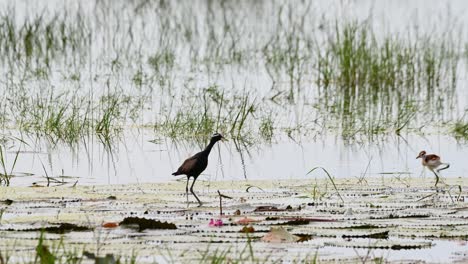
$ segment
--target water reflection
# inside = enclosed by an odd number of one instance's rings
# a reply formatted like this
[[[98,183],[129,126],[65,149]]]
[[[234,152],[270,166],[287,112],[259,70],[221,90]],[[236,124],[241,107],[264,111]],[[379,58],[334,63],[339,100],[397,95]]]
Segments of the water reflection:
[[[436,135],[422,136],[392,137],[382,141],[363,144],[352,144],[334,136],[323,136],[314,140],[307,138],[292,140],[282,139],[270,145],[260,144],[249,144],[232,139],[217,145],[206,170],[200,177],[205,180],[220,180],[295,179],[314,177],[327,177],[323,172],[316,171],[309,175],[305,174],[311,169],[318,166],[325,168],[335,177],[354,177],[362,181],[369,177],[395,177],[400,176],[425,177],[432,182],[434,176],[429,172],[424,170],[416,156],[420,150],[439,154],[443,161],[451,164],[450,168],[442,172],[443,177],[463,177],[468,171],[466,160],[466,145],[459,144],[451,137]],[[49,177],[55,183],[67,182],[73,184],[87,185],[92,184],[116,184],[158,182],[176,179],[170,174],[183,160],[201,150],[206,142],[192,142],[163,139],[154,140],[152,131],[142,130],[138,132],[128,132],[123,135],[124,140],[120,140],[109,148],[99,144],[97,139],[91,140],[76,148],[65,145],[51,145],[47,142],[34,140],[26,143],[10,142],[5,156],[7,171],[11,170],[18,149],[21,149],[13,169],[12,185],[30,185],[34,182],[44,184]]]

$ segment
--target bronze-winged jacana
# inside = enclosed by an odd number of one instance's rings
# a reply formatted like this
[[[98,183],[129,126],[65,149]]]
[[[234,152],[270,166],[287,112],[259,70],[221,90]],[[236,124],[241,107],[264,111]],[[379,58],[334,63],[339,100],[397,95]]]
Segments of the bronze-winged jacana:
[[[199,204],[199,208],[202,204],[202,203],[196,195],[193,190],[194,185],[197,178],[206,168],[208,164],[208,157],[212,148],[215,144],[217,142],[222,139],[226,139],[220,134],[216,133],[212,135],[210,142],[204,150],[200,152],[185,160],[181,166],[180,166],[176,172],[171,174],[175,176],[180,175],[187,175],[186,195],[188,200],[188,186],[190,177],[193,177],[194,179],[190,189],[191,192],[197,200]]]
[[[436,187],[439,181],[439,177],[438,172],[439,172],[446,169],[450,167],[450,164],[441,162],[441,158],[437,155],[433,154],[426,154],[426,151],[422,150],[419,154],[416,158],[416,159],[421,158],[422,160],[422,165],[426,167],[431,171],[433,172],[436,177],[436,181],[435,185]],[[438,169],[441,165],[446,165],[442,168]]]

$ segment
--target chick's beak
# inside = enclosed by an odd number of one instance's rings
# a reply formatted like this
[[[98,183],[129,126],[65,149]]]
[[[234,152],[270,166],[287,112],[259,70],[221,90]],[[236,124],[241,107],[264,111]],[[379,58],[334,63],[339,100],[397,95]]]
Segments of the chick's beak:
[[[228,141],[225,137],[221,137],[221,140],[224,142]]]
[[[415,158],[418,159],[421,157],[421,156],[420,155]]]

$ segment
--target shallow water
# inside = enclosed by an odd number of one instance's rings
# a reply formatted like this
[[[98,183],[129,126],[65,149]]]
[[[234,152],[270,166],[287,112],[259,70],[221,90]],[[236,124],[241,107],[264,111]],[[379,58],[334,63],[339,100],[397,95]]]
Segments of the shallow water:
[[[411,136],[407,138],[396,137],[387,141],[361,145],[355,144],[348,145],[342,140],[330,136],[314,142],[308,142],[308,138],[301,139],[301,143],[286,140],[264,146],[255,146],[237,150],[234,140],[218,143],[210,155],[209,166],[200,178],[206,180],[226,180],[293,179],[305,179],[327,177],[324,173],[317,171],[307,175],[312,168],[322,167],[338,178],[386,178],[405,177],[418,178],[422,177],[432,182],[434,177],[430,171],[423,169],[420,159],[415,159],[421,149],[441,155],[443,161],[451,164],[450,168],[441,172],[442,177],[463,177],[468,174],[468,165],[465,161],[466,146],[458,144],[452,137],[430,136]],[[151,130],[146,134],[144,130],[137,134],[129,134],[110,151],[97,144],[90,144],[90,149],[79,149],[77,153],[66,147],[48,148],[44,145],[36,145],[34,149],[21,152],[14,171],[34,174],[30,176],[18,177],[12,180],[13,185],[30,185],[34,182],[45,182],[45,170],[50,178],[62,175],[73,177],[64,181],[71,183],[78,181],[78,185],[140,183],[159,182],[173,180],[172,172],[176,171],[184,159],[194,154],[203,147],[185,142],[175,142],[170,139],[161,139],[154,143]],[[8,161],[13,161],[15,152],[9,152]]]

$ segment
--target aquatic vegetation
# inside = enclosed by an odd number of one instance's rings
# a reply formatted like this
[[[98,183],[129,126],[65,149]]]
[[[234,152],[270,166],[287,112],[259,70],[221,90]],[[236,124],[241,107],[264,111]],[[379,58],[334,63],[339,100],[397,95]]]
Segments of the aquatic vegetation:
[[[20,149],[18,149],[15,153],[14,159],[13,160],[9,166],[8,163],[6,155],[6,150],[7,150],[4,145],[0,144],[0,164],[1,168],[0,177],[0,185],[10,186],[10,179],[14,176],[13,174],[13,170],[14,170],[18,160],[20,153]]]
[[[402,39],[391,36],[377,37],[367,24],[359,25],[353,22],[344,25],[337,22],[331,37],[317,49],[319,70],[317,82],[321,96],[318,107],[332,114],[331,118],[327,118],[330,123],[337,123],[344,137],[353,137],[357,134],[367,135],[371,139],[375,135],[392,131],[398,134],[403,128],[422,122],[429,122],[436,118],[442,119],[446,117],[446,110],[451,108],[456,96],[455,90],[457,74],[457,66],[459,62],[458,49],[451,39],[437,40],[433,37],[407,38]],[[423,113],[417,112],[421,108],[427,109]]]
[[[451,133],[456,139],[461,140],[468,140],[468,123],[460,120],[461,121],[456,121],[451,130]]]
[[[289,122],[291,115],[296,115],[293,104],[303,108],[297,119],[312,115],[316,126],[330,130],[346,139],[355,140],[410,132],[423,123],[455,119],[457,80],[461,74],[460,59],[467,50],[451,32],[409,32],[407,36],[374,31],[372,18],[363,23],[354,19],[338,20],[330,15],[317,21],[311,18],[317,16],[310,3],[233,3],[201,1],[202,12],[194,12],[191,4],[178,1],[171,3],[147,2],[143,3],[123,3],[121,11],[112,10],[106,1],[93,3],[94,10],[107,19],[109,24],[79,8],[70,7],[66,14],[58,10],[32,15],[27,19],[16,19],[16,10],[8,9],[0,18],[1,53],[9,84],[2,89],[9,100],[1,103],[3,126],[16,127],[22,131],[46,137],[54,141],[77,142],[85,136],[95,135],[107,144],[132,122],[139,122],[138,127],[154,127],[155,135],[175,138],[177,131],[185,131],[177,138],[192,139],[222,130],[231,137],[252,141],[255,133],[269,143],[274,135],[291,137],[292,132],[309,133],[315,126],[299,126]],[[266,22],[252,27],[250,14],[254,9],[260,10],[260,20]],[[257,84],[252,84],[251,73],[267,80]],[[420,114],[417,110],[424,106],[434,112],[430,115]],[[274,19],[267,15],[265,9],[275,13]],[[121,21],[120,17],[127,17],[129,21]],[[237,18],[247,16],[245,21]],[[128,86],[136,88],[133,92]]]
[[[301,197],[309,194],[311,185],[315,183],[322,188],[331,181],[325,176],[316,179],[260,181],[238,181],[212,182],[212,190],[221,190],[233,199],[225,200],[223,225],[215,228],[208,228],[209,221],[218,214],[219,194],[215,191],[205,191],[204,200],[208,206],[195,209],[187,209],[184,203],[185,197],[180,192],[185,186],[184,182],[130,185],[115,185],[42,188],[7,187],[2,189],[0,200],[7,198],[20,202],[10,204],[3,214],[0,247],[1,256],[16,257],[28,248],[36,248],[42,236],[37,229],[25,237],[23,229],[39,221],[47,224],[43,227],[86,226],[87,230],[68,230],[66,236],[42,231],[43,241],[39,250],[44,257],[51,256],[61,259],[73,255],[78,261],[113,256],[116,260],[120,255],[122,261],[134,257],[141,263],[152,262],[148,255],[165,258],[169,262],[186,262],[211,259],[215,256],[233,261],[253,260],[260,263],[276,261],[290,261],[315,258],[309,254],[311,248],[318,251],[316,261],[325,261],[330,254],[337,260],[354,258],[356,253],[378,248],[391,255],[394,250],[429,248],[439,249],[439,238],[448,243],[453,239],[466,237],[466,203],[468,195],[466,188],[462,188],[458,199],[451,200],[447,192],[452,185],[466,185],[463,178],[447,179],[447,186],[440,192],[431,188],[433,184],[419,177],[409,180],[410,187],[396,180],[383,184],[379,178],[369,178],[367,184],[357,184],[359,179],[335,179],[335,184],[344,200],[344,204],[335,193],[330,192],[323,201],[312,201]],[[245,196],[245,187],[254,184],[264,191],[251,191],[249,202],[242,202],[240,198]],[[103,228],[102,223],[122,218],[125,214],[132,215],[113,228]],[[146,223],[151,227],[142,230],[123,227],[122,222],[135,224]],[[263,238],[270,242],[303,241],[278,244],[274,247],[260,242]],[[453,252],[460,250],[464,247],[453,240]],[[432,193],[436,198],[420,201],[428,193]],[[458,258],[449,252],[440,258]],[[57,208],[57,204],[67,204],[67,210]],[[410,254],[397,259],[405,260],[414,256]],[[235,214],[236,208],[242,208],[241,216]],[[262,210],[255,210],[257,204],[265,205]],[[167,244],[176,244],[177,246],[165,250]],[[339,256],[333,255],[339,248],[343,254]],[[346,214],[347,208],[353,208],[353,214]],[[112,194],[119,199],[106,199]],[[247,232],[239,232],[244,225]],[[308,251],[297,254],[306,247]],[[40,215],[31,212],[42,211]],[[411,219],[410,223],[401,219]],[[265,206],[272,203],[277,206]],[[151,254],[145,253],[149,249]]]
[[[88,27],[80,12],[78,12],[73,16],[67,16],[63,14],[56,14],[49,18],[44,15],[38,15],[33,17],[21,24],[17,24],[13,10],[9,10],[0,16],[0,52],[2,59],[2,63],[6,63],[11,67],[15,66],[14,61],[23,61],[38,66],[44,66],[49,67],[53,61],[61,59],[70,59],[77,60],[86,53],[86,49],[90,43]]]
[[[160,74],[163,72],[170,72],[174,66],[175,64],[175,57],[174,53],[166,50],[164,51],[165,52],[160,54],[158,53],[152,56],[148,59],[148,62],[153,69],[156,73]]]
[[[311,174],[314,171],[318,169],[320,169],[324,172],[325,172],[329,180],[332,184],[334,189],[335,189],[336,193],[340,199],[343,203],[345,202],[338,189],[335,183],[335,180],[333,176],[325,169],[321,167],[316,167],[307,172],[307,175]],[[315,192],[315,187],[314,190],[314,196],[316,195]]]
[[[273,117],[270,115],[271,116],[267,116],[265,119],[261,120],[259,127],[259,132],[260,136],[266,140],[266,141],[271,142],[274,135],[274,132],[275,130]]]
[[[156,220],[143,218],[135,217],[126,217],[126,218],[122,220],[119,224],[121,226],[128,226],[137,225],[140,232],[147,229],[177,229],[176,225],[172,223],[167,222],[163,222]]]
[[[128,110],[130,103],[125,97],[112,95],[101,96],[98,103],[91,101],[86,97],[71,95],[65,93],[55,96],[52,94],[46,97],[34,97],[26,98],[18,104],[11,106],[14,113],[14,118],[18,120],[18,128],[22,131],[38,136],[45,136],[51,141],[55,143],[60,142],[65,142],[71,145],[75,145],[81,140],[91,135],[95,135],[103,138],[105,142],[110,142],[120,131]]]

